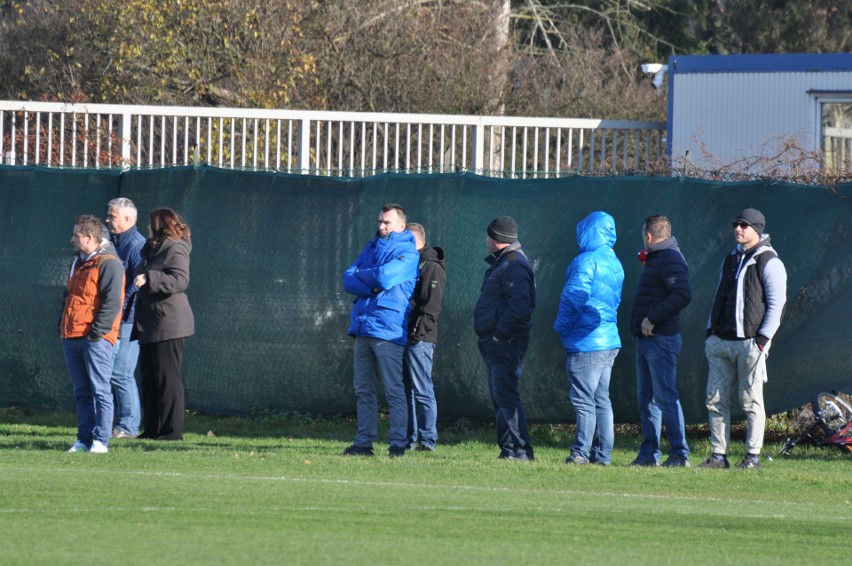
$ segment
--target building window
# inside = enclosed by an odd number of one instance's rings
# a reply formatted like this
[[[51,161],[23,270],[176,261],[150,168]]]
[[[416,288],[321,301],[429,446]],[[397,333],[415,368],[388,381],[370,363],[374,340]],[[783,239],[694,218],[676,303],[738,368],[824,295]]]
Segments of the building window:
[[[852,172],[852,100],[821,102],[821,149],[825,157],[826,172],[837,174],[847,174]]]

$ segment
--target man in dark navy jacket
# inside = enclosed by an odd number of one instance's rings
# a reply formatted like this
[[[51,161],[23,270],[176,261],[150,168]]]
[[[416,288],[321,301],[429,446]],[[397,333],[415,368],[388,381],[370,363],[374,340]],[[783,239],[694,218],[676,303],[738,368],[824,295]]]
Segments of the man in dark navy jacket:
[[[632,464],[643,466],[657,466],[660,456],[661,423],[665,425],[670,448],[669,456],[662,466],[689,467],[689,450],[685,436],[684,420],[676,384],[677,360],[682,344],[680,329],[679,313],[691,301],[691,291],[686,262],[671,232],[671,222],[664,216],[656,215],[647,217],[642,230],[646,248],[639,253],[644,265],[634,297],[631,319],[631,332],[636,339],[637,395],[643,439],[638,455]]]
[[[120,333],[120,339],[115,343],[113,368],[111,383],[114,394],[117,423],[111,432],[113,438],[134,438],[138,435],[141,418],[140,399],[135,374],[140,349],[138,340],[130,339],[135,320],[135,308],[138,289],[134,283],[135,275],[143,262],[140,253],[147,240],[139,231],[136,226],[138,212],[134,203],[128,198],[117,198],[108,201],[106,223],[110,233],[109,237],[125,269],[125,284]]]
[[[479,348],[488,373],[490,391],[495,408],[498,443],[501,449],[499,458],[514,460],[534,460],[534,455],[527,428],[527,424],[519,393],[522,360],[528,346],[533,312],[535,308],[535,284],[533,270],[518,241],[517,223],[510,216],[501,216],[494,219],[487,228],[486,243],[489,255],[484,259],[491,265],[486,272],[474,313],[474,329],[479,338]]]

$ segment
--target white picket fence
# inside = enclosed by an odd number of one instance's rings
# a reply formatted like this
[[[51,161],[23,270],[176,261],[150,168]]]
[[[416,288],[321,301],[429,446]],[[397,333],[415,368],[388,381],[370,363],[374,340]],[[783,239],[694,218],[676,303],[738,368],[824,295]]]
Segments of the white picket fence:
[[[388,171],[423,173],[463,171],[510,178],[549,177],[577,174],[604,174],[652,170],[666,159],[665,123],[583,119],[342,112],[53,103],[0,101],[0,153],[5,164],[57,167],[136,168],[205,164],[226,168],[282,171],[287,173],[360,177]]]

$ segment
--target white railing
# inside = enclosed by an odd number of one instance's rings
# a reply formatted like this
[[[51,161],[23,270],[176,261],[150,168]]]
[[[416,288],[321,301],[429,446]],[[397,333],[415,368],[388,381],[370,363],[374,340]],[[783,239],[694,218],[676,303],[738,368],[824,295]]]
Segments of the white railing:
[[[50,103],[0,101],[0,154],[6,164],[58,167],[133,168],[204,164],[221,167],[341,176],[364,176],[387,171],[432,173],[436,172],[467,171],[503,177],[548,177],[576,174],[599,174],[650,169],[665,159],[665,123],[580,119],[339,112]]]

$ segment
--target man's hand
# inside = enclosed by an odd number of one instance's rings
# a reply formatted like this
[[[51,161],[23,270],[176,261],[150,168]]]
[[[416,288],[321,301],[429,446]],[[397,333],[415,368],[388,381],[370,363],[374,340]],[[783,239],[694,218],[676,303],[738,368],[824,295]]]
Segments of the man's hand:
[[[134,281],[134,285],[138,288],[142,287],[146,284],[147,280],[145,274],[140,274],[135,277]]]
[[[641,323],[641,330],[643,336],[653,336],[653,329],[655,325],[649,321],[649,320],[646,316]]]

